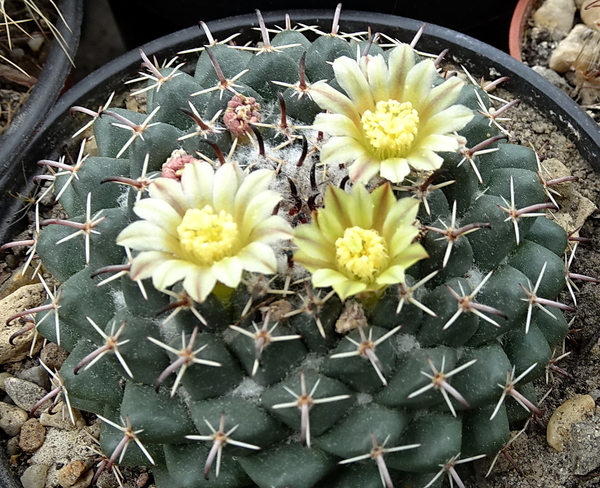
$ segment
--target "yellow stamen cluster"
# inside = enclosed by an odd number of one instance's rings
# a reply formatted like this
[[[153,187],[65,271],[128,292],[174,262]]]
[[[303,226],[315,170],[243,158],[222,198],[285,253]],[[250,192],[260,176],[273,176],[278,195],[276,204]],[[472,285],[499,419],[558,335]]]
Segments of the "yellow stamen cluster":
[[[418,133],[419,119],[418,113],[409,102],[400,102],[391,99],[386,101],[382,100],[376,103],[375,111],[366,110],[361,117],[361,121],[365,136],[380,158],[404,157],[410,149]]]
[[[339,268],[360,281],[366,283],[370,283],[387,264],[389,258],[386,243],[376,230],[370,229],[364,229],[357,226],[345,229],[344,235],[336,240],[335,245],[337,261]]]
[[[201,209],[192,208],[186,211],[181,223],[177,228],[182,250],[189,254],[193,261],[201,265],[211,265],[232,254],[233,247],[238,238],[238,226],[233,220],[232,215],[222,210],[216,215],[211,205],[207,205]]]

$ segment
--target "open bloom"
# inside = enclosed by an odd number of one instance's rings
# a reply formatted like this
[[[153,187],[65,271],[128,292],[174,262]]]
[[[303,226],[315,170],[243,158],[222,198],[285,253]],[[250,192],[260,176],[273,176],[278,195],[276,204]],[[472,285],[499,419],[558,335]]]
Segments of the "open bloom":
[[[321,161],[328,163],[339,163],[350,164],[349,173],[352,181],[366,182],[379,172],[382,177],[394,182],[401,182],[411,170],[437,170],[444,160],[436,153],[442,151],[455,151],[464,140],[453,133],[463,128],[473,117],[472,111],[466,107],[455,103],[459,96],[463,84],[456,76],[436,85],[438,77],[432,60],[415,61],[415,53],[410,46],[403,44],[390,51],[387,65],[382,55],[361,58],[359,62],[347,57],[339,57],[333,64],[336,80],[346,93],[339,92],[324,81],[317,82],[311,88],[310,93],[315,102],[330,113],[318,114],[312,127],[331,136],[321,149]]]
[[[333,185],[327,188],[324,199],[324,207],[313,213],[313,222],[296,227],[294,242],[299,248],[293,259],[308,269],[312,274],[312,282],[315,287],[332,287],[342,299],[362,292],[377,291],[391,284],[405,282],[405,269],[428,255],[421,245],[413,242],[419,231],[414,224],[420,201],[410,198],[396,199],[388,182],[369,193],[362,184],[355,185],[349,194]]]
[[[267,170],[258,170],[246,175],[233,163],[226,163],[216,170],[207,162],[198,161],[184,165],[180,181],[167,178],[156,178],[148,188],[150,197],[137,202],[133,210],[142,219],[131,224],[120,233],[117,239],[118,244],[141,251],[133,260],[130,274],[133,281],[151,277],[156,288],[162,290],[182,280],[184,288],[194,300],[202,303],[210,293],[219,281],[229,287],[236,287],[240,282],[243,270],[268,274],[276,272],[276,257],[270,242],[291,238],[291,228],[282,217],[273,215],[273,209],[281,199],[280,194],[267,189],[274,172]]]

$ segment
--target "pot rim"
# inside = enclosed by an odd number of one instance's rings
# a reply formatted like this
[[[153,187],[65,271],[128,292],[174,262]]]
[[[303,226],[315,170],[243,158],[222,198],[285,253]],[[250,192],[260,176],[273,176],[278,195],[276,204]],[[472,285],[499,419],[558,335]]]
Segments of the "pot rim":
[[[600,130],[594,121],[568,96],[532,70],[503,52],[468,36],[440,26],[428,24],[417,46],[423,51],[440,52],[446,48],[450,49],[450,58],[459,61],[475,76],[506,75],[513,79],[506,86],[519,98],[533,106],[563,128],[567,136],[572,139],[584,158],[591,164],[595,171],[600,171]],[[109,94],[134,74],[141,63],[138,49],[129,52],[110,62],[83,79],[60,98],[31,142],[18,159],[22,167],[21,176],[15,178],[21,186],[32,192],[34,186],[30,179],[36,170],[35,164],[39,159],[57,157],[63,146],[56,146],[55,140],[65,140],[79,128],[78,122],[69,116],[69,109],[76,104],[94,108],[105,102]],[[373,25],[403,42],[410,42],[423,23],[416,20],[372,12],[342,11],[340,19],[340,32],[356,31],[368,25]],[[171,57],[179,51],[199,46],[206,41],[204,33],[195,26],[164,36],[140,47],[150,57],[156,55],[159,59]],[[263,14],[266,25],[284,25],[285,14],[289,13],[293,23],[318,24],[327,27],[331,25],[333,15],[331,10],[292,10],[267,12]],[[254,14],[246,14],[213,21],[207,23],[214,37],[222,39],[236,32],[242,32],[241,41],[259,24]],[[11,227],[11,217],[25,204],[16,199],[4,203],[5,212],[0,222],[0,236],[8,236],[16,230]],[[0,178],[0,189],[6,186],[5,178]],[[190,55],[181,56],[181,60],[192,59]]]

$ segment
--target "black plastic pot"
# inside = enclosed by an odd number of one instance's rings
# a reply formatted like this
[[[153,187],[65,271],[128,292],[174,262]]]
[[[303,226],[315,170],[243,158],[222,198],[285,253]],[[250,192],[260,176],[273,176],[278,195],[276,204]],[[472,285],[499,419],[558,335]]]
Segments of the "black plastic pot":
[[[254,9],[269,11],[284,9],[297,9],[334,8],[340,0],[304,0],[297,4],[275,0],[230,0],[226,2],[202,2],[195,0],[169,0],[169,9],[164,8],[164,0],[109,0],[115,17],[127,46],[130,49],[163,35],[192,26],[201,20],[206,22],[234,15],[254,13]],[[393,0],[372,0],[367,2],[358,0],[341,0],[345,10],[357,10],[382,13],[412,18],[446,27],[471,36],[506,51],[508,47],[508,33],[511,17],[517,0],[495,0],[482,2],[481,0],[433,0],[417,2]],[[133,17],[137,22],[130,22]]]
[[[600,132],[596,124],[566,95],[530,69],[502,52],[465,35],[433,25],[428,25],[417,47],[421,50],[436,53],[448,48],[450,57],[464,65],[473,75],[490,77],[490,70],[510,77],[507,87],[518,97],[531,105],[554,122],[564,134],[570,138],[585,158],[596,170],[600,172]],[[139,52],[135,50],[124,55],[91,74],[62,96],[31,143],[19,158],[23,171],[17,189],[23,193],[32,188],[31,177],[37,170],[36,162],[43,158],[58,158],[69,138],[82,124],[81,119],[70,117],[69,110],[72,105],[80,105],[95,109],[104,102],[112,91],[120,89],[124,80],[134,78],[140,66]],[[350,11],[342,12],[340,31],[359,31],[370,25],[374,32],[381,31],[404,42],[411,41],[416,31],[422,26],[421,22],[388,15]],[[159,60],[171,57],[178,51],[199,46],[206,42],[204,34],[194,26],[149,43],[142,47],[147,56],[156,55]],[[240,44],[257,37],[253,28],[258,24],[253,14],[211,22],[209,26],[215,38],[222,39],[236,32],[241,32]],[[12,217],[22,204],[18,199],[7,200],[6,189],[3,193],[5,213],[0,222],[0,236],[6,242],[16,230]],[[331,25],[332,11],[289,11],[293,22],[300,22],[312,25],[318,25],[325,29]],[[284,12],[264,13],[266,25],[283,24]],[[197,55],[180,58],[194,60]]]
[[[71,61],[74,57],[79,41],[83,12],[83,0],[62,0],[59,4],[59,8],[62,13],[66,23],[60,17],[56,23],[58,29],[64,39],[63,47],[57,40],[53,41],[44,67],[29,97],[17,114],[9,127],[0,138],[0,188],[2,192],[2,203],[6,200],[5,195],[9,192],[15,193],[23,187],[21,175],[23,170],[20,164],[27,147],[45,121],[47,116],[62,92],[72,67]],[[5,214],[7,209],[2,205]]]

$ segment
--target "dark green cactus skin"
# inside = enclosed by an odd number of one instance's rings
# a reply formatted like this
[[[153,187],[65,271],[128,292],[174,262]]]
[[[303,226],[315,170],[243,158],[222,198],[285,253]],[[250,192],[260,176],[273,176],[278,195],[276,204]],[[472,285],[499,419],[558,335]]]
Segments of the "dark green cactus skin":
[[[565,285],[563,254],[567,235],[552,220],[519,218],[520,240],[517,244],[513,223],[500,207],[510,206],[512,178],[516,209],[548,200],[537,176],[536,158],[532,150],[500,141],[490,145],[498,150],[475,159],[483,184],[459,154],[446,154],[445,171],[435,182],[451,179],[458,181],[428,195],[431,216],[421,209],[421,223],[439,228],[449,224],[455,199],[459,224],[490,223],[488,227],[458,238],[445,269],[415,292],[416,299],[437,314],[433,317],[407,301],[398,314],[398,286],[391,286],[365,309],[368,323],[363,332],[375,340],[401,324],[400,331],[376,348],[388,386],[384,386],[369,361],[359,356],[333,360],[329,355],[353,350],[354,346],[333,328],[343,308],[337,297],[327,301],[318,312],[328,337],[319,336],[313,316],[305,312],[281,321],[276,334],[301,334],[303,339],[269,344],[254,378],[255,393],[247,387],[255,358],[252,340],[227,328],[232,323],[251,329],[251,319],[261,325],[259,312],[240,323],[240,313],[250,293],[242,284],[226,304],[214,296],[199,306],[208,323],[206,327],[185,310],[161,327],[169,312],[160,312],[172,299],[145,282],[150,297],[147,301],[127,276],[98,287],[90,274],[100,267],[125,263],[124,249],[114,243],[116,235],[136,217],[131,211],[136,191],[113,183],[100,183],[109,176],[140,177],[145,156],[150,154],[148,172],[158,171],[173,150],[200,151],[213,158],[210,147],[196,137],[178,140],[182,136],[196,131],[195,123],[180,112],[191,101],[206,121],[225,107],[232,93],[215,91],[191,98],[190,94],[214,86],[218,80],[206,53],[201,54],[194,76],[182,73],[150,92],[147,112],[161,106],[152,122],[160,122],[135,141],[118,160],[115,156],[131,134],[113,126],[111,116],[101,115],[94,126],[100,156],[89,158],[60,199],[70,217],[85,219],[86,196],[91,192],[92,211],[106,216],[99,235],[92,235],[91,262],[86,266],[83,239],[54,244],[73,230],[50,224],[42,230],[37,250],[46,268],[62,283],[59,313],[61,344],[72,353],[60,371],[74,406],[97,413],[117,423],[127,417],[157,464],[153,469],[158,488],[235,487],[381,487],[380,475],[372,459],[340,466],[339,461],[371,452],[373,437],[387,448],[418,443],[419,448],[384,454],[395,486],[425,486],[451,457],[496,453],[508,439],[511,415],[503,403],[493,421],[489,419],[502,393],[508,372],[515,367],[515,378],[536,362],[536,366],[518,386],[526,387],[541,374],[568,327],[560,309],[549,309],[554,319],[535,307],[526,335],[525,324],[529,306],[524,289],[531,290],[545,267],[536,295],[553,301]],[[250,72],[238,80],[236,89],[277,113],[277,93],[281,88],[289,116],[308,124],[320,110],[307,96],[300,99],[270,81],[298,82],[299,57],[306,51],[306,74],[309,81],[334,78],[329,62],[341,55],[355,56],[355,46],[339,37],[323,36],[312,43],[299,31],[284,31],[276,36],[272,45],[301,43],[293,49],[257,55],[216,45],[209,48],[229,79],[246,68]],[[146,338],[153,337],[179,348],[182,333],[187,343],[196,325],[201,325],[193,349],[206,346],[200,357],[223,364],[218,368],[198,364],[190,365],[174,398],[169,397],[174,375],[166,379],[157,393],[153,389],[159,375],[176,358]],[[216,429],[224,412],[226,430],[239,426],[231,438],[261,447],[259,451],[227,445],[223,450],[218,480],[212,467],[207,480],[202,470],[212,444],[186,439],[185,435],[211,435],[207,422]],[[113,326],[127,322],[120,340],[130,340],[118,349],[133,373],[132,380],[114,355],[108,354],[90,368],[75,375],[73,369],[84,356],[105,342],[85,318],[89,317],[109,335]],[[344,400],[314,405],[310,411],[310,447],[300,443],[300,409],[272,407],[294,399],[284,387],[299,394],[301,370],[309,391],[320,379],[315,398],[348,395]],[[425,231],[421,241],[432,257],[408,269],[407,287],[441,267],[447,243],[435,231]],[[458,310],[458,301],[448,289],[467,296],[490,270],[494,273],[473,300],[499,310],[503,316],[488,315],[499,327],[466,310],[447,330],[443,326]],[[474,359],[478,362],[447,379],[463,396],[470,408],[451,398],[456,416],[451,413],[439,389],[432,388],[417,396],[408,396],[431,383],[432,366],[446,373]],[[478,115],[461,132],[467,139],[467,148],[500,133],[485,117]],[[123,434],[104,424],[101,436],[102,449],[110,455]],[[466,85],[458,102],[479,111],[475,91],[489,104],[486,92]],[[149,463],[132,441],[121,463],[128,466]],[[38,328],[44,336],[56,341],[55,319],[49,317]],[[208,135],[227,152],[232,140],[226,134]],[[122,109],[113,110],[138,124],[145,116]],[[296,297],[289,299],[295,309],[302,304]],[[360,342],[357,329],[347,335]],[[57,180],[57,192],[65,182]]]

